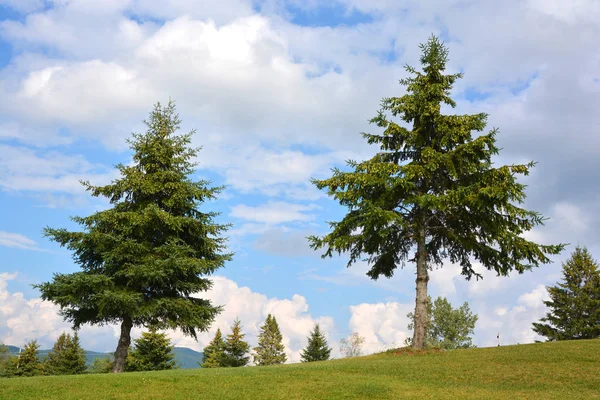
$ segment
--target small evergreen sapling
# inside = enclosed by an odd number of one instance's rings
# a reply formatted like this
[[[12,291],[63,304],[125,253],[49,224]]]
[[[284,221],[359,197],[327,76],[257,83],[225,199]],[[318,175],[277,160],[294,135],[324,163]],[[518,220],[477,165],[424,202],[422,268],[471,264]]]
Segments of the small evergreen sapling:
[[[213,339],[203,350],[203,354],[202,361],[198,363],[200,364],[202,368],[216,368],[225,366],[225,341],[222,336],[220,328],[218,328]]]
[[[141,337],[135,340],[135,347],[128,356],[126,363],[126,371],[148,371],[176,369],[178,366],[173,353],[173,346],[170,339],[163,333],[158,332],[154,327],[149,331],[143,332]]]
[[[254,348],[254,363],[259,366],[281,364],[285,363],[287,357],[284,351],[285,348],[282,342],[282,334],[281,334],[275,317],[270,314],[269,313],[262,328],[258,338],[258,346]]]
[[[242,328],[240,320],[236,319],[231,329],[231,333],[227,335],[224,352],[223,362],[223,366],[228,367],[239,367],[246,366],[250,359],[249,353],[250,347],[248,343],[242,339],[246,336],[242,332]]]
[[[302,350],[301,355],[301,361],[305,362],[324,361],[330,359],[330,354],[332,349],[328,347],[326,339],[320,328],[319,324],[316,324],[310,335],[308,339],[308,343],[306,348]]]

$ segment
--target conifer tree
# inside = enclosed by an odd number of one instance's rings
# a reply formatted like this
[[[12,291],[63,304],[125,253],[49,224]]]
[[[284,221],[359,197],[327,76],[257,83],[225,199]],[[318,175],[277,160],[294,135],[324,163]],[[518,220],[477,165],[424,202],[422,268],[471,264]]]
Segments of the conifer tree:
[[[522,234],[544,221],[541,214],[518,207],[525,199],[525,185],[517,182],[517,175],[526,175],[535,164],[494,166],[492,159],[499,151],[496,142],[497,129],[473,138],[472,131],[480,132],[485,128],[487,115],[483,113],[472,115],[442,115],[442,105],[454,107],[455,103],[450,97],[452,86],[463,74],[444,74],[449,50],[434,36],[421,47],[422,73],[411,67],[405,67],[411,77],[399,81],[408,91],[403,97],[383,98],[380,112],[370,122],[383,129],[382,134],[362,134],[369,144],[377,144],[381,150],[370,159],[362,162],[348,161],[349,172],[334,169],[332,178],[312,181],[318,188],[325,189],[342,205],[348,207],[348,213],[340,222],[330,222],[331,232],[323,237],[309,237],[313,249],[326,249],[322,257],[331,257],[334,252],[349,254],[348,266],[366,258],[371,269],[366,274],[373,279],[392,276],[397,267],[403,267],[408,262],[416,262],[415,330],[412,343],[414,348],[421,349],[425,346],[427,317],[427,289],[430,269],[435,265],[441,266],[447,257],[451,263],[460,265],[467,280],[482,275],[474,269],[472,259],[477,260],[484,268],[506,277],[513,269],[520,273],[551,261],[547,255],[558,254],[564,245],[539,245],[524,238]],[[392,117],[398,117],[401,121],[395,122]]]
[[[330,354],[332,349],[328,347],[327,342],[323,333],[321,332],[319,324],[316,324],[310,335],[308,339],[308,343],[306,348],[302,350],[301,355],[301,361],[305,362],[324,361],[330,359]]]
[[[16,362],[14,374],[16,376],[24,376],[29,377],[31,376],[42,375],[44,372],[43,364],[40,362],[38,352],[39,346],[36,340],[33,340],[26,344],[21,353],[15,358]]]
[[[179,329],[185,334],[196,338],[197,331],[206,331],[222,308],[196,295],[211,288],[213,282],[207,278],[231,258],[231,254],[223,253],[226,239],[219,236],[229,227],[213,222],[218,213],[201,211],[202,203],[215,198],[222,187],[209,187],[210,181],[191,181],[195,165],[192,161],[199,150],[189,147],[194,132],[178,135],[180,121],[172,101],[165,108],[158,103],[145,122],[148,131],[144,134],[134,134],[129,143],[134,153],[132,165],[117,165],[120,177],[107,186],[94,186],[87,182],[81,182],[94,197],[101,196],[110,200],[112,208],[97,212],[87,217],[74,217],[74,221],[83,227],[83,232],[72,232],[65,229],[45,228],[46,236],[73,251],[73,259],[81,266],[82,271],[70,274],[55,274],[53,281],[37,285],[44,300],[49,300],[59,305],[64,319],[72,322],[75,329],[85,324],[99,325],[121,323],[121,333],[114,356],[114,372],[122,372],[131,342],[131,329],[135,326],[152,326],[162,329]]]
[[[223,362],[223,367],[241,367],[247,365],[250,359],[249,354],[250,347],[248,343],[243,340],[245,334],[242,333],[242,328],[240,320],[236,319],[231,329],[233,330],[227,336],[225,343]]]
[[[143,332],[140,338],[134,340],[135,344],[126,361],[126,371],[145,371],[168,370],[178,368],[173,351],[174,346],[171,344],[171,340],[167,337],[165,333],[158,332],[155,328],[151,328],[149,331]]]
[[[275,317],[270,314],[269,313],[262,328],[258,338],[258,346],[254,348],[254,363],[259,366],[281,364],[285,363],[287,357],[284,351],[285,348],[282,342],[282,337]]]
[[[11,357],[8,350],[9,350],[7,346],[5,346],[1,341],[0,344],[0,377],[4,377],[7,376],[7,371],[9,368],[7,363],[11,362]]]
[[[49,352],[48,357],[45,363],[45,371],[47,374],[54,375],[81,374],[87,371],[85,353],[80,344],[78,335],[76,331],[73,336],[67,333],[62,333],[55,343],[51,352]]]
[[[595,339],[600,338],[600,270],[598,264],[585,247],[577,247],[568,260],[562,264],[563,280],[555,286],[547,288],[550,300],[543,302],[551,310],[537,323],[533,323],[533,329],[537,334],[547,337],[549,341],[587,339]]]
[[[214,338],[205,348],[204,347],[202,361],[198,363],[203,367],[201,368],[215,368],[224,366],[224,360],[225,342],[223,338],[221,333],[220,328],[218,328]]]

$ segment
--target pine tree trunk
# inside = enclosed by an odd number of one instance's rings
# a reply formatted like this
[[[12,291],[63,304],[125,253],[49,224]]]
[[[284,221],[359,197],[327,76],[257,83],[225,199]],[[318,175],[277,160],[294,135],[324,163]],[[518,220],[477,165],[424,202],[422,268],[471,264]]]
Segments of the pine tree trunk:
[[[423,228],[419,233],[417,241],[417,267],[416,290],[416,301],[414,317],[414,329],[412,345],[414,349],[420,350],[425,348],[426,336],[426,330],[428,318],[427,313],[427,302],[428,298],[427,291],[427,285],[429,280],[427,264],[426,242],[425,231]]]
[[[117,347],[115,352],[114,357],[113,373],[120,373],[124,371],[125,367],[125,363],[131,341],[131,330],[133,325],[132,321],[130,317],[124,317],[121,326],[121,331],[120,336]]]

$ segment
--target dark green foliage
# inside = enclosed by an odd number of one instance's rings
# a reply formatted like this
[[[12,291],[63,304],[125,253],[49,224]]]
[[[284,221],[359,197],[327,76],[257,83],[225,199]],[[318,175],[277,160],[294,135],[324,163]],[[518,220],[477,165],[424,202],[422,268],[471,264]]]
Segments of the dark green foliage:
[[[305,362],[324,361],[330,359],[330,354],[332,349],[328,347],[325,337],[321,331],[319,324],[316,324],[310,335],[308,339],[308,343],[306,348],[302,350],[301,355],[301,361]]]
[[[211,342],[203,349],[203,354],[202,361],[198,363],[200,364],[202,368],[212,368],[223,367],[225,363],[224,359],[225,355],[225,342],[222,336],[220,329],[217,329],[215,336]]]
[[[254,363],[259,366],[281,364],[285,363],[287,357],[284,351],[285,348],[282,342],[282,337],[275,317],[270,314],[269,313],[262,328],[258,338],[258,346],[254,348]]]
[[[102,373],[108,373],[112,372],[114,360],[109,356],[107,357],[100,357],[94,358],[93,362],[89,367],[89,373],[97,374]]]
[[[340,222],[330,222],[331,232],[323,237],[309,237],[313,249],[325,248],[324,258],[336,252],[349,254],[348,266],[366,258],[370,267],[367,275],[373,279],[392,276],[397,267],[403,267],[408,262],[416,261],[417,288],[414,348],[424,347],[425,336],[428,271],[435,265],[441,266],[445,259],[462,267],[462,274],[468,279],[482,276],[473,267],[473,259],[485,268],[505,277],[512,271],[520,273],[551,261],[547,255],[558,254],[564,245],[539,245],[524,238],[523,234],[545,220],[539,213],[519,207],[525,198],[525,186],[517,181],[518,176],[527,175],[534,164],[494,166],[492,158],[500,152],[496,144],[497,129],[473,138],[472,132],[482,132],[486,126],[487,115],[483,113],[471,115],[442,115],[442,105],[456,107],[450,96],[453,85],[463,74],[444,74],[449,50],[433,36],[422,48],[422,73],[411,67],[405,67],[411,76],[399,82],[406,87],[407,93],[401,97],[384,98],[377,116],[370,121],[384,131],[380,134],[362,134],[368,143],[378,145],[380,150],[370,159],[362,162],[348,161],[349,173],[334,168],[332,178],[312,181],[349,210]]]
[[[543,303],[551,310],[537,323],[533,323],[533,330],[540,335],[547,337],[549,341],[564,340],[591,339],[600,338],[600,270],[598,264],[592,257],[587,248],[577,247],[567,262],[562,264],[563,270],[563,281],[552,287],[547,287],[550,299]]]
[[[4,344],[0,342],[0,377],[4,377],[8,375],[7,369],[9,369],[8,365],[11,360],[11,358],[8,347],[4,345]]]
[[[165,107],[157,104],[145,123],[148,131],[144,134],[134,134],[129,143],[134,152],[132,165],[116,165],[121,177],[106,186],[94,186],[87,182],[81,182],[94,197],[102,196],[110,201],[112,208],[97,212],[87,217],[71,218],[83,228],[83,232],[71,232],[64,229],[45,228],[45,235],[73,252],[73,258],[83,271],[70,274],[55,274],[53,281],[35,286],[41,290],[43,299],[52,301],[61,307],[61,314],[77,328],[84,324],[96,325],[122,323],[121,337],[115,355],[115,372],[122,371],[130,342],[130,331],[133,326],[152,326],[162,329],[177,329],[195,338],[197,331],[206,331],[222,308],[194,295],[211,289],[212,281],[206,277],[222,267],[232,256],[223,252],[226,248],[226,239],[219,236],[229,227],[213,222],[218,213],[200,211],[200,205],[206,201],[213,200],[222,188],[209,186],[210,181],[191,181],[195,165],[192,161],[197,155],[197,149],[189,148],[193,132],[176,136],[180,123],[173,101]]]
[[[231,329],[232,329],[231,333],[227,335],[224,352],[223,363],[223,367],[241,367],[247,365],[250,359],[249,355],[250,347],[248,343],[243,341],[244,335],[241,330],[242,326],[240,320],[236,319]]]
[[[86,372],[86,360],[84,350],[81,348],[77,331],[72,335],[65,333],[61,334],[55,343],[51,352],[48,353],[48,357],[45,363],[45,374],[54,375],[81,374]]]
[[[469,348],[473,347],[471,335],[473,335],[475,326],[478,316],[472,313],[467,302],[455,310],[447,299],[439,297],[432,303],[430,296],[428,299],[428,317],[429,319],[426,330],[426,347],[446,349]],[[408,313],[408,318],[414,320],[414,313]],[[414,328],[414,324],[411,322],[408,327],[409,331]],[[411,345],[412,340],[408,339],[406,344]]]
[[[143,332],[141,337],[135,340],[135,345],[132,351],[128,355],[125,367],[126,371],[144,371],[167,370],[178,368],[173,351],[173,346],[170,339],[164,333],[160,333],[154,328],[147,332]]]

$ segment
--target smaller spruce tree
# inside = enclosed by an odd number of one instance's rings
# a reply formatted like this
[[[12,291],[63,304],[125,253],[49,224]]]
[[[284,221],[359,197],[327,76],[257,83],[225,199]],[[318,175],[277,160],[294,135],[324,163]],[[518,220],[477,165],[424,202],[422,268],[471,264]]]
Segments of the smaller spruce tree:
[[[258,337],[259,345],[253,349],[255,351],[254,358],[255,364],[260,366],[269,365],[282,364],[288,359],[284,351],[285,348],[282,342],[282,334],[281,334],[275,317],[270,314],[269,313]]]
[[[151,331],[143,332],[141,337],[135,340],[135,346],[128,356],[126,364],[126,371],[143,371],[166,370],[174,369],[178,368],[173,351],[174,346],[171,344],[171,340],[163,333],[159,333],[154,327],[149,330]]]
[[[321,331],[319,324],[316,324],[310,335],[308,339],[308,344],[306,348],[301,352],[301,361],[305,362],[324,361],[330,359],[330,354],[332,349],[328,347],[328,345],[324,335]]]
[[[36,340],[33,340],[26,344],[22,352],[16,357],[16,362],[14,374],[16,376],[24,376],[29,377],[31,376],[42,375],[44,372],[43,364],[39,361],[38,352],[39,346]]]
[[[199,363],[202,368],[215,368],[224,366],[224,361],[225,341],[219,328],[216,333],[212,341],[204,348],[203,353],[202,361]]]
[[[59,375],[80,374],[85,373],[87,369],[86,362],[85,353],[80,344],[78,334],[75,332],[73,336],[67,333],[62,333],[55,343],[51,352],[49,352],[48,357],[45,363],[45,370],[47,374],[54,375]]]
[[[533,323],[533,331],[542,336],[548,337],[548,341],[587,339],[600,338],[600,270],[598,264],[585,247],[577,247],[567,262],[563,264],[563,281],[555,286],[547,288],[550,300],[543,303],[551,310],[537,323]]]
[[[227,336],[225,344],[223,362],[223,366],[228,367],[241,367],[247,365],[250,359],[249,354],[250,347],[248,343],[242,339],[246,336],[242,332],[242,328],[240,320],[236,319],[233,326],[231,327],[232,331]]]

